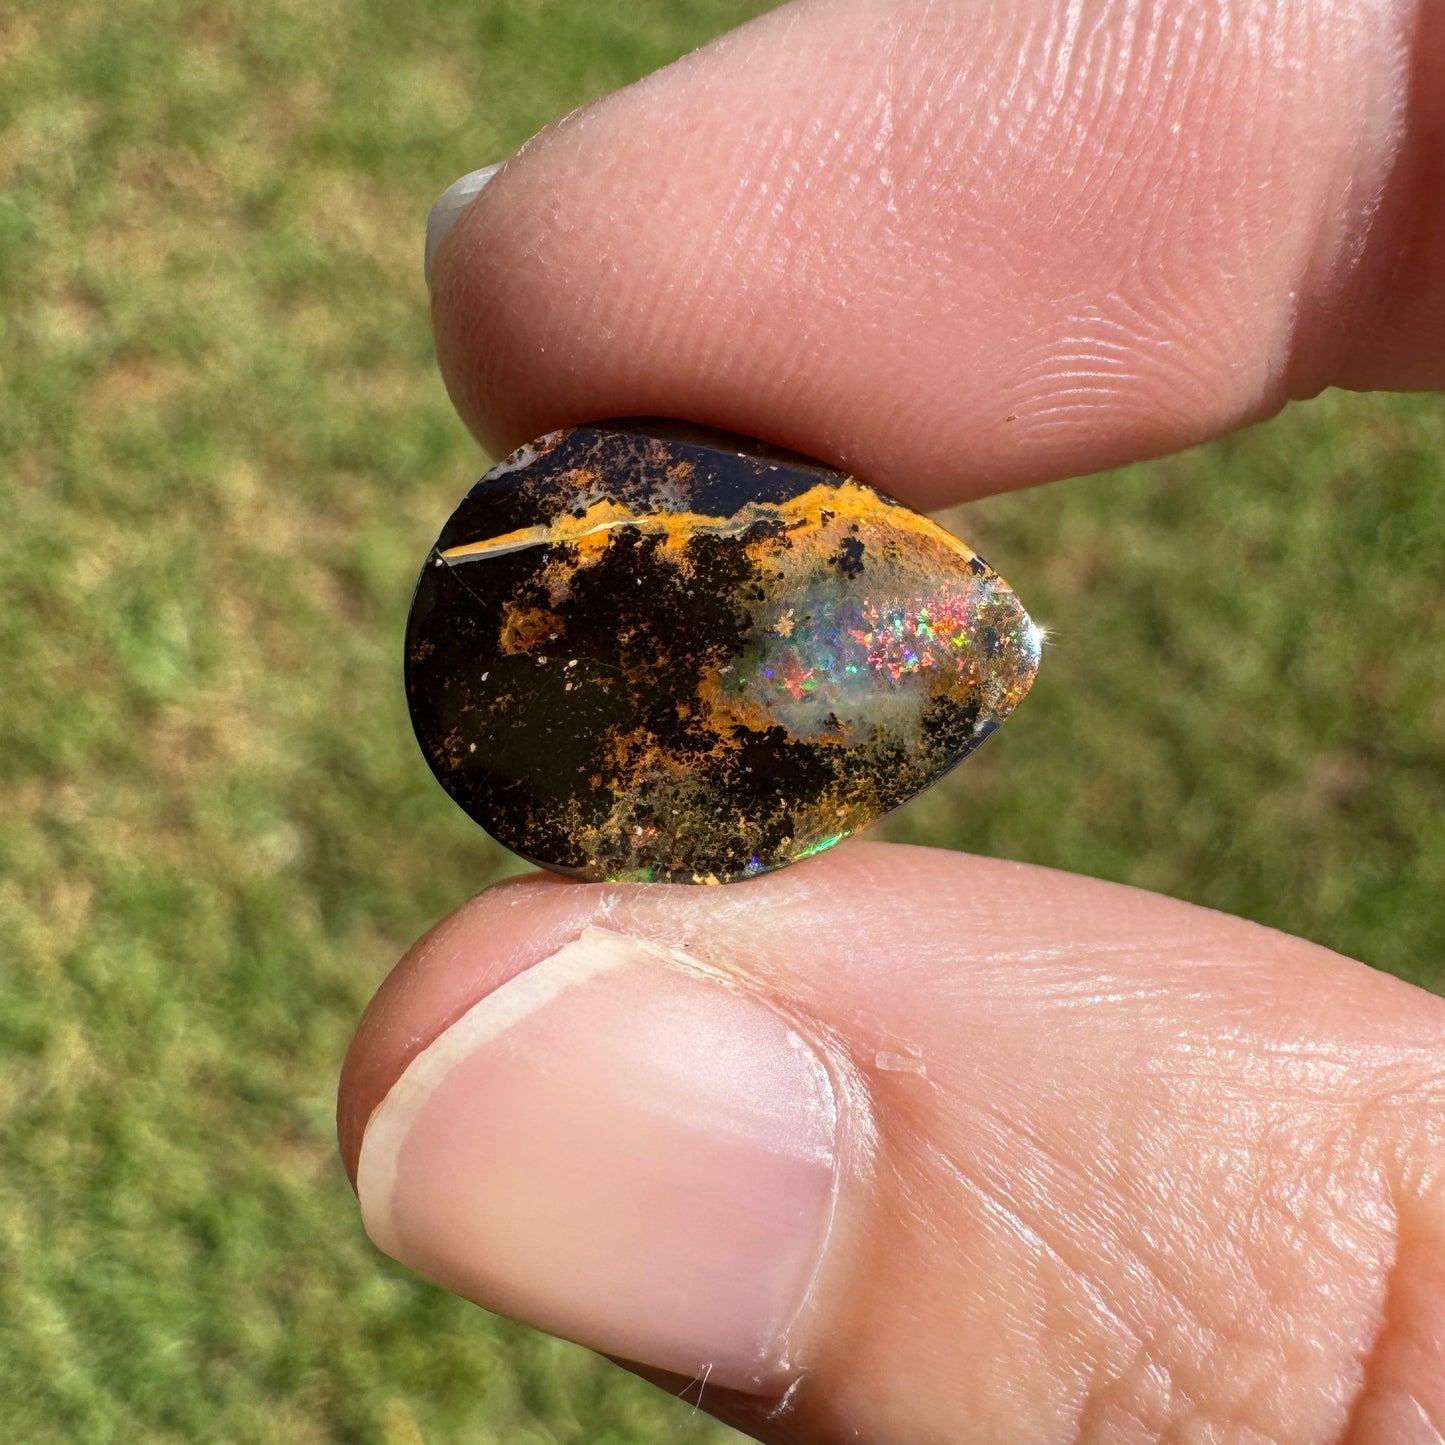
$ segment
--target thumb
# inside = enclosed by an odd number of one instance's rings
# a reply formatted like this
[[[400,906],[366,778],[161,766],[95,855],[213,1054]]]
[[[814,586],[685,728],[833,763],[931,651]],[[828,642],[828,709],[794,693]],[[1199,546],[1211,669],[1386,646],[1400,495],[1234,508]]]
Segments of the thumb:
[[[339,1110],[342,1145],[369,1232],[381,1248],[464,1296],[699,1388],[704,1407],[766,1439],[929,1442],[1203,1439],[1435,1441],[1445,1415],[1445,1003],[1299,940],[1156,896],[1026,866],[883,845],[857,844],[738,889],[671,889],[518,880],[485,894],[443,922],[407,956],[371,1005],[347,1061]]]

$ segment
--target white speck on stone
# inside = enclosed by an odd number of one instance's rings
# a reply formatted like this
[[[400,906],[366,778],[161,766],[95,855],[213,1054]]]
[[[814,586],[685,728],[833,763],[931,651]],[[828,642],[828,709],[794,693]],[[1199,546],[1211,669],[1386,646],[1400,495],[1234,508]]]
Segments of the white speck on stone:
[[[521,470],[529,466],[561,440],[563,432],[559,430],[551,432],[534,442],[528,443],[519,448],[509,457],[492,468],[490,475],[497,476]]]

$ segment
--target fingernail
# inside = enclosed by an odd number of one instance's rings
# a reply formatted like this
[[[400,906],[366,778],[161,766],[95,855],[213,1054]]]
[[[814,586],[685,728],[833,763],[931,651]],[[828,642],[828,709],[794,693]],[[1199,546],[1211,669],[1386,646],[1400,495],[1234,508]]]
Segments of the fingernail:
[[[833,1209],[840,1114],[828,1071],[815,1048],[779,1013],[672,951],[609,931],[588,929],[578,940],[496,989],[417,1055],[369,1121],[358,1162],[358,1190],[366,1229],[380,1249],[469,1299],[605,1353],[754,1394],[781,1391],[797,1373],[795,1329],[821,1259]]]
[[[433,204],[427,219],[424,259],[424,272],[429,286],[435,252],[463,211],[502,167],[500,162],[468,173],[450,185]]]

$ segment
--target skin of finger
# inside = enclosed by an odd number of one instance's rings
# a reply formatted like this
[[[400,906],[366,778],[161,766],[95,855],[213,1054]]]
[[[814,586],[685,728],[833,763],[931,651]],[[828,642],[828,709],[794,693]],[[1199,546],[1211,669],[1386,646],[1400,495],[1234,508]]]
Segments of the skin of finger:
[[[1368,1422],[1402,1401],[1445,1426],[1445,1003],[1300,940],[1153,895],[1022,865],[858,842],[769,878],[723,890],[513,882],[485,894],[436,927],[396,969],[369,1009],[347,1061],[339,1109],[343,1155],[353,1172],[365,1121],[410,1057],[489,990],[595,924],[679,947],[803,1020],[860,1082],[852,1116],[867,1132],[866,1165],[851,1173],[797,1354],[809,1373],[782,1413],[721,1393],[702,1404],[767,1439],[986,1442],[1237,1438],[1297,1442],[1399,1440]]]
[[[1406,144],[1439,85],[1422,77],[1421,0],[1297,0],[1264,8],[1248,0],[1003,0],[983,6],[917,0],[799,0],[543,132],[506,165],[443,243],[433,275],[433,317],[441,366],[459,412],[494,454],[558,425],[620,414],[677,415],[764,437],[840,464],[923,507],[1163,453],[1258,418],[1340,374],[1356,385],[1445,381],[1445,346],[1427,318],[1445,316],[1444,233],[1414,194],[1444,148],[1438,132]],[[1415,361],[1391,372],[1368,309],[1394,326],[1414,317]]]
[[[1319,351],[1341,355],[1338,370],[1324,379],[1352,389],[1428,389],[1445,385],[1445,83],[1445,7],[1436,0],[1422,0],[1413,25],[1404,135],[1373,224],[1373,260],[1364,268],[1360,303],[1353,318],[1320,316],[1316,326],[1336,326],[1339,342],[1324,342]],[[1341,327],[1359,326],[1354,342],[1344,342]]]

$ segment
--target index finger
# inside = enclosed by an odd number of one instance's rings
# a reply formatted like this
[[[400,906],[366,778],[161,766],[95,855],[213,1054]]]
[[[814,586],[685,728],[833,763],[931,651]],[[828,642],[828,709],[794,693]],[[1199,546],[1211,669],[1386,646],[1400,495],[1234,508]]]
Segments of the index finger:
[[[1162,454],[1253,421],[1325,386],[1422,388],[1445,383],[1445,94],[1445,7],[1422,0],[1310,0],[1262,9],[1250,0],[1183,5],[1164,0],[1001,0],[980,6],[912,0],[798,0],[544,132],[504,166],[440,244],[431,278],[438,350],[448,387],[464,419],[494,453],[564,424],[616,415],[668,414],[762,437],[840,465],[923,507]]]

